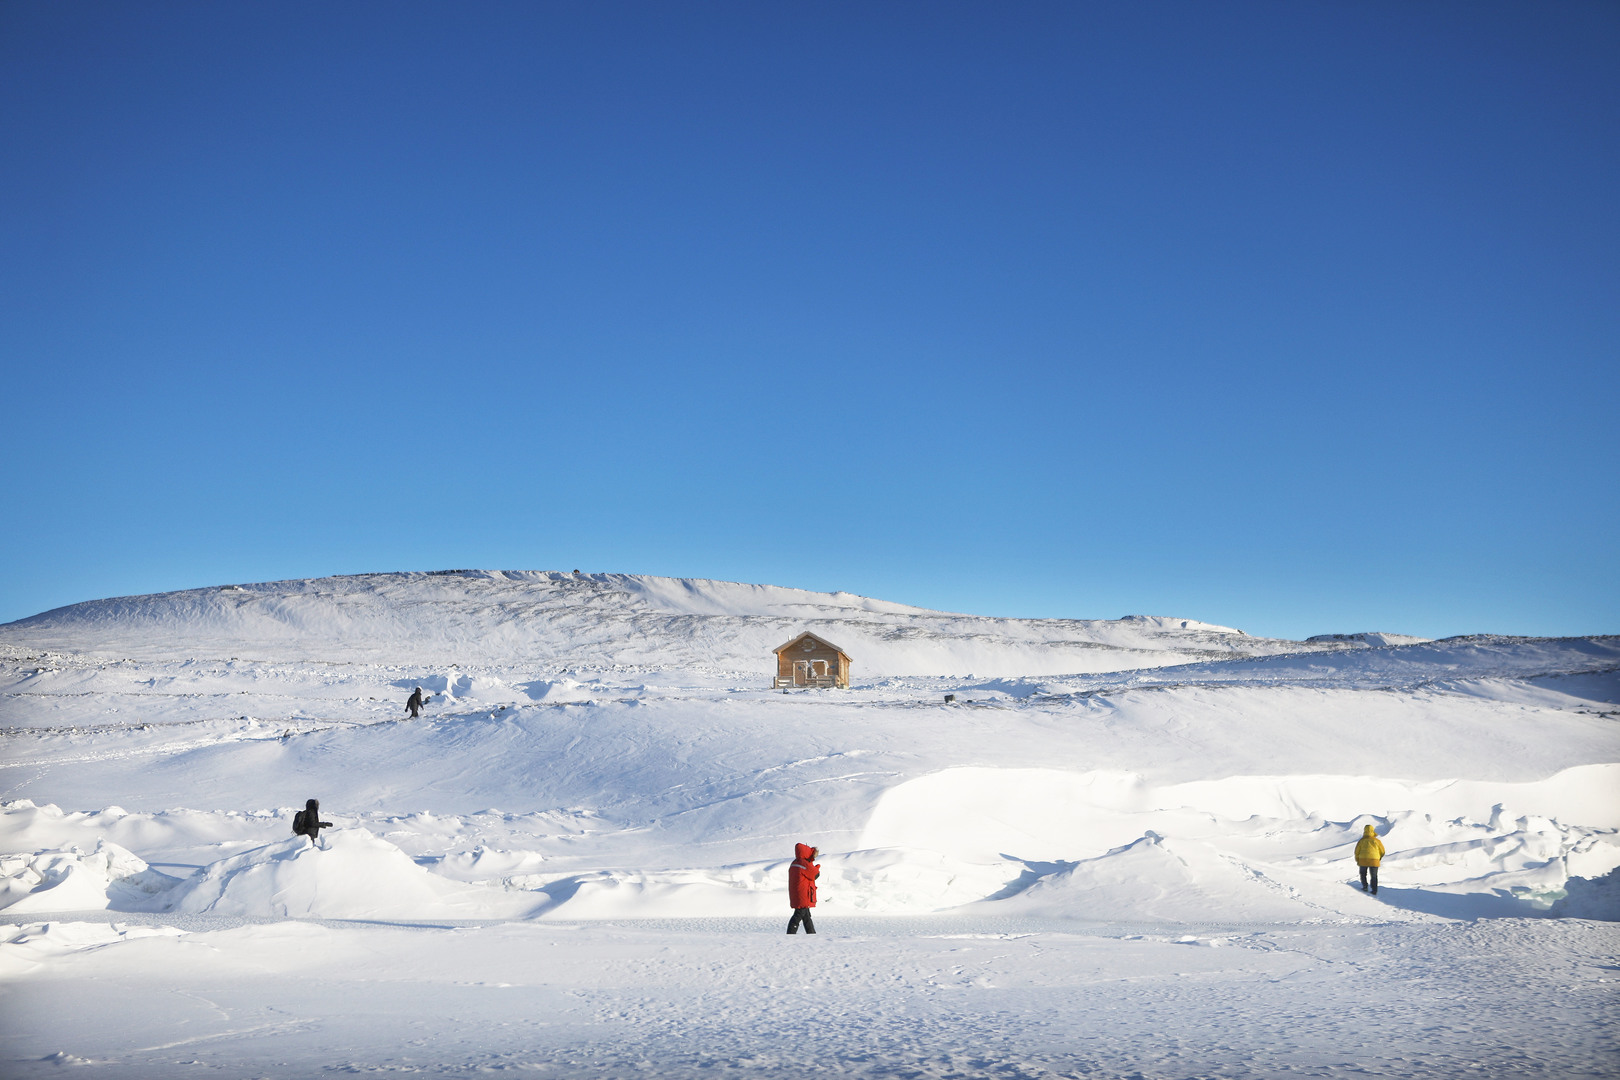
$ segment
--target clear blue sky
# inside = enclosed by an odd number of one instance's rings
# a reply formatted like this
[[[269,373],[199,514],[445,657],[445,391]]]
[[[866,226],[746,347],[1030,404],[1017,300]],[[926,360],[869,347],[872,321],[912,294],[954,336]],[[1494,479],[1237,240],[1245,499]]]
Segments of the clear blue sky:
[[[1620,632],[1620,5],[1591,3],[118,3],[6,1],[0,5],[0,452],[6,483],[0,541],[0,621],[95,597],[224,583],[383,570],[463,567],[612,570],[843,589],[945,609],[1024,616],[1176,614],[1281,636],[1373,629],[1424,634]]]

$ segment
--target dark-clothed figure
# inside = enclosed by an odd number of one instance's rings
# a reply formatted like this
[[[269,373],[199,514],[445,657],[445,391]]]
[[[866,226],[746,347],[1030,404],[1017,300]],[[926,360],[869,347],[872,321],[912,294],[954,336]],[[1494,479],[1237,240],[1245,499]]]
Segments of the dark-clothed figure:
[[[813,861],[819,852],[817,848],[799,842],[796,846],[796,857],[789,870],[789,902],[794,911],[787,928],[787,934],[795,934],[801,922],[807,934],[816,934],[810,909],[817,905],[817,881],[821,868]]]
[[[1382,842],[1377,836],[1373,825],[1369,824],[1364,827],[1364,835],[1356,842],[1355,857],[1358,867],[1362,891],[1369,891],[1369,875],[1371,884],[1370,893],[1376,896],[1378,889],[1378,871],[1381,860],[1386,851]]]
[[[293,834],[308,836],[314,844],[318,839],[319,829],[333,827],[331,823],[320,820],[319,801],[314,798],[307,800],[305,810],[295,812],[293,823]]]
[[[423,689],[418,685],[414,690],[407,703],[406,707],[412,719],[418,718],[421,710],[424,706]]]

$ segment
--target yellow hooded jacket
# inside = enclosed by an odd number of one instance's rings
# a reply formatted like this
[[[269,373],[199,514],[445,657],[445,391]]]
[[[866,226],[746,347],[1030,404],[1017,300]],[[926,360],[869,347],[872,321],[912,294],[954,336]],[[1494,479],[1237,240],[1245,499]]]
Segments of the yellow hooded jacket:
[[[1370,824],[1365,826],[1364,833],[1357,843],[1355,849],[1355,859],[1358,866],[1369,866],[1376,867],[1380,865],[1381,859],[1386,852],[1384,845],[1376,835],[1374,826]]]

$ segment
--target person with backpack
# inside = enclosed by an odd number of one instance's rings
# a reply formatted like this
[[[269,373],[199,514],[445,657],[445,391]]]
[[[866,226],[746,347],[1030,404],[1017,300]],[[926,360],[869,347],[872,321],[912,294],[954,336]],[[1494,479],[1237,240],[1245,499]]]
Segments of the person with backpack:
[[[816,906],[817,898],[816,882],[821,869],[814,861],[819,849],[799,842],[796,846],[796,857],[789,870],[788,892],[790,905],[794,910],[786,931],[790,935],[795,934],[801,921],[807,934],[816,934],[810,909]]]
[[[1355,846],[1355,858],[1358,868],[1362,891],[1368,891],[1369,874],[1371,883],[1370,893],[1375,896],[1378,891],[1378,873],[1380,862],[1386,851],[1372,824],[1367,824],[1364,829],[1364,833]]]
[[[319,801],[312,798],[307,801],[305,810],[294,812],[292,833],[309,837],[313,845],[318,839],[319,829],[333,827],[331,823],[320,820]]]
[[[421,710],[424,706],[425,702],[423,695],[423,689],[418,685],[414,690],[407,703],[406,708],[412,719],[419,718]]]

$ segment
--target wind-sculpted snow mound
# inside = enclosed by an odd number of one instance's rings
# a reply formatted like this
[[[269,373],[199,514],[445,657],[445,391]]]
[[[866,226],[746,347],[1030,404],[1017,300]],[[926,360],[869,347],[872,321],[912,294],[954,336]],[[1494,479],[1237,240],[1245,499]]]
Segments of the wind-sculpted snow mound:
[[[1620,868],[1597,877],[1572,877],[1565,882],[1564,889],[1565,895],[1554,903],[1550,912],[1553,916],[1620,922]]]
[[[1491,911],[1545,913],[1571,877],[1597,878],[1620,865],[1620,764],[1572,767],[1547,780],[1529,783],[1411,782],[1359,777],[1239,777],[1153,787],[1132,773],[967,767],[947,770],[900,784],[880,798],[862,836],[862,846],[932,851],[969,865],[1009,860],[1021,863],[1026,872],[998,898],[1031,914],[1123,921],[1225,919],[1255,921],[1316,918],[1326,911],[1357,910],[1362,898],[1343,896],[1341,883],[1356,876],[1350,852],[1364,825],[1373,824],[1389,849],[1384,872],[1402,888],[1425,891],[1389,897],[1422,911],[1471,917],[1483,909],[1467,897],[1501,897]]]
[[[174,879],[151,869],[146,862],[124,848],[102,838],[90,854],[77,847],[0,856],[0,907],[9,916],[37,912],[57,912],[135,908],[177,883]]]
[[[1521,817],[1612,831],[1620,811],[1620,763],[1572,767],[1544,781],[1517,784],[1456,781],[1409,782],[1363,777],[1250,776],[1158,786],[1146,785],[1137,774],[1105,771],[1075,773],[1049,769],[954,768],[921,777],[889,789],[878,802],[862,836],[863,847],[903,846],[953,852],[965,858],[1007,856],[1038,860],[1094,857],[1140,837],[1144,823],[1165,832],[1218,834],[1224,822],[1295,821],[1313,828],[1327,822],[1351,822],[1364,815],[1417,817],[1432,822],[1475,822],[1502,830]]]
[[[175,888],[161,908],[173,912],[257,916],[340,918],[509,918],[529,914],[537,905],[535,897],[460,884],[429,873],[398,848],[359,829],[340,829],[325,834],[317,846],[300,836],[213,863]]]
[[[537,890],[548,900],[546,916],[567,919],[742,917],[776,915],[782,904],[782,890],[776,876],[785,881],[785,874],[770,876],[768,863],[755,865],[685,870],[639,871],[599,871],[559,879]]]
[[[1307,904],[1298,893],[1207,844],[1191,841],[1168,841],[1151,830],[1141,838],[1096,858],[1078,861],[1070,867],[1043,877],[1025,890],[994,905],[1000,913],[1130,924],[1224,922],[1293,922],[1320,917],[1324,912]]]
[[[603,919],[627,917],[706,917],[787,916],[785,885],[789,861],[783,860],[705,869],[636,872],[604,871],[553,881],[540,889],[553,901],[544,914],[564,919]],[[942,911],[970,904],[1004,890],[1025,868],[1004,859],[972,864],[943,853],[923,850],[876,849],[822,855],[818,906],[829,914],[912,915]]]

